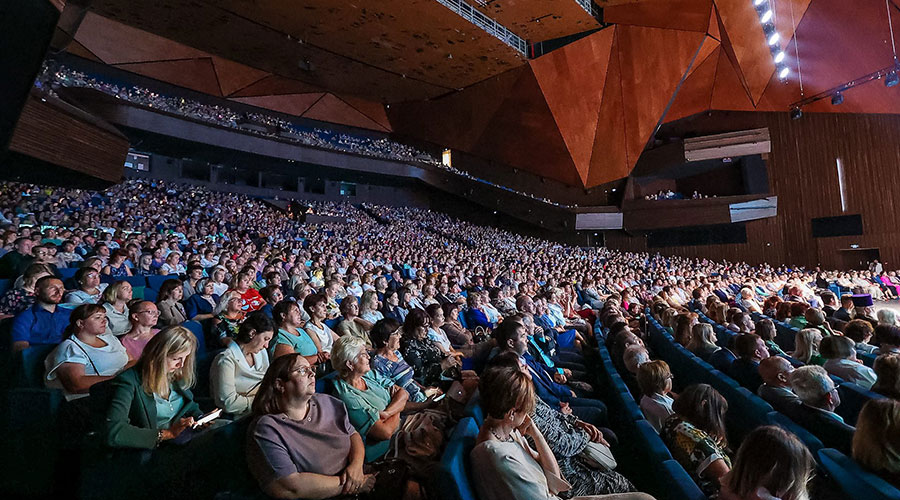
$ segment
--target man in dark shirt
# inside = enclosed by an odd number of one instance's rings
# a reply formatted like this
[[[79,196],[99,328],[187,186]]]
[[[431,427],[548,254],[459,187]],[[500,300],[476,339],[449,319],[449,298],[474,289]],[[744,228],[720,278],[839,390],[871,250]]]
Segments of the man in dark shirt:
[[[29,238],[21,237],[14,241],[14,250],[4,255],[0,260],[0,279],[15,279],[19,277],[33,260],[32,252],[35,242]]]
[[[823,303],[822,309],[825,314],[827,318],[833,317],[837,309],[836,298],[833,292],[825,291],[820,295]]]
[[[727,373],[740,384],[751,391],[756,391],[763,382],[758,370],[760,361],[769,357],[769,352],[764,342],[761,337],[755,334],[744,334],[737,337],[735,341],[735,347],[738,358],[729,367]]]
[[[853,299],[853,295],[843,295],[841,298],[841,307],[834,312],[833,317],[839,320],[848,322],[852,320],[852,313],[854,308]]]
[[[787,413],[794,405],[801,404],[801,399],[791,390],[790,375],[795,370],[788,360],[780,356],[772,356],[759,362],[758,372],[764,383],[756,390],[757,394],[777,411]]]

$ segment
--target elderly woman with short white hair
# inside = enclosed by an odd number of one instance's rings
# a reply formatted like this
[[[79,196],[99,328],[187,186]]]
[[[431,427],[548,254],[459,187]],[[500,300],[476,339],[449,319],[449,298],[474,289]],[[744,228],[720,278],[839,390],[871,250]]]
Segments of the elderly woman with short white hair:
[[[365,445],[365,461],[370,462],[384,456],[389,449],[390,440],[400,427],[400,413],[404,410],[408,400],[408,392],[386,377],[371,369],[365,342],[360,338],[347,335],[336,340],[331,351],[331,363],[339,376],[335,381],[333,395],[342,400],[347,408],[350,421],[363,438]]]

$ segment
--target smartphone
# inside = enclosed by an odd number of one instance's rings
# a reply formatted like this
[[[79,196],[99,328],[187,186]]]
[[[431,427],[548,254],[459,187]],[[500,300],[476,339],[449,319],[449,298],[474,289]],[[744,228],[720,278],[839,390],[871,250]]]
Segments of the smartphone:
[[[202,416],[197,420],[195,422],[193,428],[196,428],[212,421],[218,418],[222,414],[222,409],[218,408]]]
[[[437,402],[442,400],[446,395],[446,393],[443,393],[432,400],[435,402]]]

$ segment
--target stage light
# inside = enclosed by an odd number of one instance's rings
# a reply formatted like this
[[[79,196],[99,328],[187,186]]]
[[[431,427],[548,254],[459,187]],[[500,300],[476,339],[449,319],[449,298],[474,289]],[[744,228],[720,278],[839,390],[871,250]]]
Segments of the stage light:
[[[769,37],[768,42],[769,45],[774,45],[780,40],[780,36],[779,33],[775,32]]]
[[[754,0],[754,6],[759,6],[765,2],[765,0]]]
[[[895,86],[900,82],[900,78],[896,70],[890,72],[886,75],[884,83],[886,87],[890,88]]]
[[[785,52],[783,51],[779,51],[776,55],[773,61],[777,64],[783,61],[785,57]]]
[[[790,112],[790,116],[792,120],[797,120],[803,117],[802,110],[799,108],[793,108]]]
[[[780,79],[784,79],[789,75],[790,71],[788,67],[785,67],[781,69],[779,73],[779,77]]]
[[[835,106],[842,104],[844,100],[842,93],[838,92],[837,92],[832,96],[831,100],[831,104]]]
[[[760,21],[764,24],[768,22],[772,19],[773,15],[773,11],[770,9],[763,13],[761,18]]]

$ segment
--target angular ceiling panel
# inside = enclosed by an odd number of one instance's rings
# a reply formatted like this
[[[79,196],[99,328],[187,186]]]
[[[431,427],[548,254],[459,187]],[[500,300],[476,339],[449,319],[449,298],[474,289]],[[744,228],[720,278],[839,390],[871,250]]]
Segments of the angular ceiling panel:
[[[532,61],[531,66],[570,154],[583,180],[587,179],[596,125],[596,117],[599,109],[615,32],[615,28],[607,28]]]
[[[793,37],[796,26],[799,24],[812,0],[779,0],[774,3],[774,18],[775,26],[781,38],[781,46],[785,47]]]
[[[542,176],[558,180],[569,185],[581,185],[581,179],[556,125],[552,112],[544,100],[541,89],[530,68],[526,67],[491,120],[472,152],[479,156],[498,159],[506,163],[525,169]]]
[[[717,0],[716,4],[721,22],[727,32],[727,37],[723,38],[723,43],[728,44],[735,57],[754,104],[758,102],[775,69],[775,65],[756,9],[752,1]]]
[[[702,45],[693,65],[691,67],[687,76],[689,76],[700,67],[715,50],[719,48],[720,42],[716,39],[708,35],[704,40]]]
[[[196,59],[141,63],[121,64],[115,66],[121,69],[190,89],[216,96],[221,96],[215,70],[214,70],[211,58]]]
[[[262,79],[269,75],[269,73],[225,59],[217,57],[213,57],[214,66],[217,74],[220,87],[223,95],[228,96],[236,91]]]
[[[669,111],[666,115],[666,121],[673,121],[708,110],[711,106],[712,95],[719,58],[720,48],[716,48],[713,53],[697,66],[692,71],[679,90]]]
[[[622,82],[618,52],[618,42],[614,41],[601,105],[599,110],[590,167],[584,188],[589,188],[627,176],[634,164],[628,162],[626,149],[625,121]]]
[[[104,62],[89,50],[83,45],[76,40],[72,40],[67,46],[65,50],[70,53],[75,55],[81,57],[97,62]]]
[[[326,94],[320,99],[302,115],[305,118],[328,122],[337,123],[352,126],[381,131],[385,131],[385,128],[370,118],[364,115],[354,108],[339,98],[331,94]]]
[[[306,112],[314,104],[326,94],[323,93],[310,93],[306,94],[281,95],[233,98],[231,100],[254,106],[268,109],[282,113],[299,116]]]
[[[340,98],[355,108],[360,112],[377,123],[386,130],[391,131],[392,129],[383,104],[362,99],[350,96],[342,96]]]
[[[271,75],[256,82],[252,82],[244,88],[235,91],[230,95],[233,97],[244,97],[268,95],[293,94],[297,94],[319,92],[323,92],[323,89],[300,81],[274,75]]]
[[[712,0],[671,0],[667,1],[649,1],[609,7],[605,7],[603,11],[603,20],[608,23],[632,25],[692,31],[707,32],[712,4]]]
[[[720,41],[721,41],[720,27],[718,15],[716,9],[715,4],[713,4],[710,10],[709,25],[708,23],[707,33],[712,37]]]
[[[88,11],[74,38],[107,64],[114,64],[209,57],[207,53],[150,33],[100,16]]]
[[[629,26],[617,26],[617,37],[622,75],[626,125],[628,162],[633,165],[643,151],[653,131],[669,105],[679,84],[696,56],[705,37],[704,33]]]
[[[712,109],[733,110],[751,111],[755,109],[754,105],[744,88],[730,58],[727,55],[723,44],[723,48],[719,52],[719,60],[717,66],[715,83],[712,96]]]

